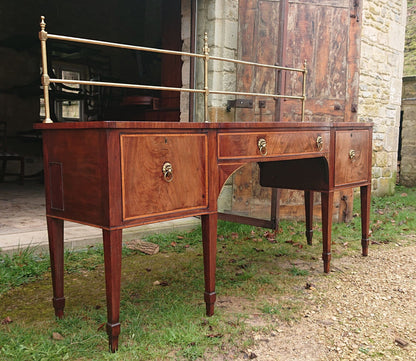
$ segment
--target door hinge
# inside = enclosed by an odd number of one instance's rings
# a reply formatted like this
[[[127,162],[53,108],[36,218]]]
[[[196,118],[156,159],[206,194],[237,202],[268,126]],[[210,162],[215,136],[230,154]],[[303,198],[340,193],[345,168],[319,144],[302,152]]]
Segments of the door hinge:
[[[350,14],[351,19],[352,18],[355,18],[357,23],[358,21],[359,23],[359,16],[358,12],[359,6],[359,0],[353,0],[354,13]]]

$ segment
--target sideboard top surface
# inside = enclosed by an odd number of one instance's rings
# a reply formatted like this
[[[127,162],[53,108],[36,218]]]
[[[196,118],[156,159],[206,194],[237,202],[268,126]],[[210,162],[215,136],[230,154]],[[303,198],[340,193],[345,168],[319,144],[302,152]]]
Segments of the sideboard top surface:
[[[360,126],[365,127],[371,126],[371,123],[346,122],[339,123],[321,122],[236,122],[210,123],[166,122],[129,121],[128,121],[91,121],[87,122],[74,122],[52,123],[34,123],[34,129],[46,130],[81,129],[135,129],[176,130],[184,130],[225,129],[242,129],[240,130],[249,129],[299,129],[312,128],[329,129],[332,127],[337,127],[346,128],[350,127],[359,128]]]

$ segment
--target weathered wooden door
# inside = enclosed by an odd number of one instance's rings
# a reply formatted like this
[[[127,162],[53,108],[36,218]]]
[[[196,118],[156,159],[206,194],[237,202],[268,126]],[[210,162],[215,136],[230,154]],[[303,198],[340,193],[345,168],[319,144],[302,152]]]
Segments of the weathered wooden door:
[[[239,0],[239,26],[238,49],[238,58],[242,60],[267,64],[275,64],[279,63],[280,54],[279,53],[280,17],[280,1],[249,0]],[[236,81],[237,87],[237,91],[246,92],[265,93],[276,94],[278,74],[275,70],[256,67],[245,65],[238,65],[237,70]],[[256,97],[252,99],[252,106],[245,108],[236,107],[235,112],[235,121],[276,121],[275,110],[276,101],[271,98],[266,98]]]
[[[298,66],[306,59],[308,63],[308,71],[306,91],[308,100],[306,106],[307,120],[316,121],[355,121],[357,116],[358,92],[358,72],[360,49],[360,4],[358,0],[305,0],[301,1],[289,1],[287,29],[287,49],[286,62],[288,66]],[[296,117],[293,113],[294,106],[287,101],[283,113],[283,120],[291,120]],[[289,76],[286,85],[286,90],[290,92],[298,86],[293,76]]]
[[[361,0],[239,0],[239,58],[251,61],[301,68],[306,59],[307,69],[305,121],[355,121],[357,117],[358,91],[358,73],[360,50],[361,14]],[[243,167],[234,175],[233,198],[232,208],[235,213],[265,217],[270,216],[270,191],[262,189],[257,183],[257,165]],[[297,95],[302,93],[302,83],[300,75],[282,71],[280,82],[278,73],[273,70],[261,70],[241,65],[237,72],[237,87],[238,91],[265,92],[278,92]],[[259,99],[255,97],[252,109],[242,108],[234,109],[236,121],[301,121],[301,102],[294,100],[277,101],[269,98]],[[283,210],[285,214],[285,203],[290,204],[295,197],[295,206],[287,208],[287,212],[293,215],[302,214],[301,196],[287,192],[282,195]]]

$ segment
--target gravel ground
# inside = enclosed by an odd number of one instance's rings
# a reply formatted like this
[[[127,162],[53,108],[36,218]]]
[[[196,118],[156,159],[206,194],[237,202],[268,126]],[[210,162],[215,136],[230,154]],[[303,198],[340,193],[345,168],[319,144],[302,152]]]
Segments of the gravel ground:
[[[371,246],[369,258],[358,255],[343,257],[332,261],[332,272],[328,275],[322,275],[321,270],[310,269],[308,281],[311,285],[310,289],[302,292],[305,312],[301,320],[289,324],[280,322],[274,325],[275,330],[268,334],[254,333],[250,336],[254,341],[254,345],[231,358],[229,353],[224,359],[246,360],[253,359],[260,361],[281,361],[372,360],[400,360],[407,361],[416,360],[416,283],[415,279],[416,247],[413,240],[409,246]]]

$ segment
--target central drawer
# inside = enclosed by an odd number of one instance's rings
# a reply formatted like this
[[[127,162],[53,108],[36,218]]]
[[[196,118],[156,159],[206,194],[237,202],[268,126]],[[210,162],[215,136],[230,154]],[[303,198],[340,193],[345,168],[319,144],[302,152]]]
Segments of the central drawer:
[[[171,134],[167,135],[153,134],[120,134],[123,220],[130,220],[135,218],[207,207],[208,192],[207,173],[207,136],[203,134]]]
[[[330,135],[328,131],[294,131],[292,132],[284,132],[229,133],[222,133],[218,135],[218,155],[219,159],[235,159],[271,157],[293,155],[309,153],[323,153],[328,152]]]

